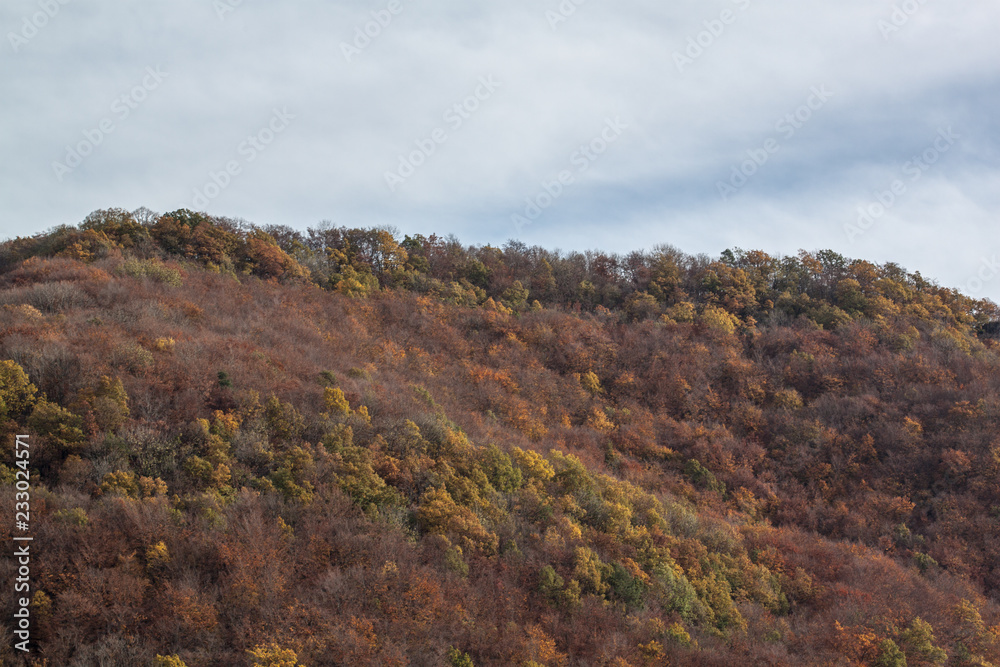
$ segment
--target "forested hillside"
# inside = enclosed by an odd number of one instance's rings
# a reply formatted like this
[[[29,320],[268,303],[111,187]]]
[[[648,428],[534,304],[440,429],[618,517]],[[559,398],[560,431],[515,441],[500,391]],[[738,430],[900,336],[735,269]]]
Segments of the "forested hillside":
[[[733,248],[716,257],[690,256],[668,246],[630,254],[559,253],[512,242],[500,248],[376,229],[260,227],[183,210],[163,215],[112,209],[93,213],[82,224],[0,244],[0,505],[14,517],[15,434],[31,437],[33,654],[27,661],[13,649],[14,598],[2,596],[3,665],[329,665],[708,666],[761,665],[1000,666],[1000,310],[892,264],[878,265],[825,251],[781,258]],[[7,548],[0,563],[6,582],[16,577],[17,563]]]

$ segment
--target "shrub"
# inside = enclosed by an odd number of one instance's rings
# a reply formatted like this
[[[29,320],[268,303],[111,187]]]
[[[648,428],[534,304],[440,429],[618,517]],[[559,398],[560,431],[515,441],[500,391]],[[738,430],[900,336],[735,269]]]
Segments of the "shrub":
[[[85,510],[79,506],[74,508],[57,510],[52,515],[53,519],[58,522],[82,527],[89,523],[89,518]]]
[[[712,305],[707,305],[701,314],[700,321],[705,327],[728,334],[734,334],[739,323],[739,319],[730,313],[723,309]]]
[[[608,583],[615,598],[629,605],[638,606],[642,604],[645,595],[646,587],[640,578],[634,575],[621,565],[616,563],[611,566],[611,571],[607,579]]]
[[[448,662],[451,667],[474,667],[474,663],[469,655],[454,647],[450,647],[447,653]]]
[[[347,375],[350,377],[355,379],[366,380],[366,381],[371,379],[370,373],[366,370],[361,368],[353,367],[348,370]]]
[[[582,388],[592,396],[595,396],[600,393],[605,392],[601,386],[599,377],[591,371],[589,371],[580,376],[580,383]]]
[[[21,367],[12,360],[0,361],[0,420],[9,419],[20,419],[31,412],[35,405],[37,390]]]
[[[171,562],[171,556],[165,542],[161,541],[149,546],[146,551],[146,557],[147,567],[153,571],[161,571]]]
[[[546,565],[539,571],[539,592],[552,603],[558,603],[562,601],[564,581],[551,565]]]
[[[84,394],[84,398],[90,405],[99,428],[106,431],[116,431],[127,422],[130,413],[129,408],[129,398],[120,379],[102,376],[96,388]]]
[[[695,321],[696,311],[694,304],[684,301],[674,305],[668,310],[666,315],[669,320],[678,323],[692,323]]]
[[[86,440],[83,430],[83,421],[81,417],[58,405],[44,400],[36,405],[28,420],[29,427],[38,434],[46,437],[61,448],[65,450],[72,450],[81,446]]]
[[[513,450],[513,457],[521,471],[529,478],[542,482],[546,482],[552,479],[555,475],[555,471],[550,463],[540,454],[532,450],[525,450],[515,447]]]
[[[875,667],[907,667],[907,663],[906,656],[895,642],[890,639],[885,639],[879,645],[879,653],[877,658],[874,663]]]
[[[268,645],[259,645],[248,651],[254,667],[303,667],[298,661],[297,655],[292,649],[282,649],[276,642]]]
[[[177,655],[165,656],[157,654],[154,660],[153,667],[188,667]]]
[[[463,551],[459,545],[451,545],[445,552],[444,558],[446,567],[463,577],[467,577],[469,573],[469,566],[463,555]]]
[[[103,495],[120,495],[131,498],[137,497],[139,489],[134,472],[124,471],[119,470],[105,475],[100,486],[100,493]]]
[[[513,465],[511,458],[500,450],[495,444],[491,444],[483,452],[483,467],[491,485],[499,491],[506,493],[512,493],[522,487],[523,477],[521,470]]]
[[[275,439],[286,442],[296,439],[301,433],[305,425],[305,420],[292,404],[284,402],[272,395],[265,406],[265,417],[271,434]]]
[[[145,278],[174,287],[180,287],[183,283],[180,272],[167,266],[156,260],[129,259],[116,266],[115,273],[121,276],[127,276],[140,279]]]
[[[171,337],[164,337],[162,338],[157,338],[154,342],[154,346],[157,351],[164,352],[172,352],[177,342]]]
[[[909,627],[900,634],[900,646],[909,657],[918,659],[928,664],[937,666],[944,665],[948,656],[945,650],[935,646],[935,638],[932,626],[918,617],[911,622]]]
[[[785,389],[775,392],[774,399],[774,404],[778,407],[793,410],[799,409],[803,407],[803,401],[801,395],[794,389]]]
[[[692,645],[692,639],[689,633],[681,623],[674,623],[668,628],[667,628],[665,636],[674,643],[684,647],[688,647]]]
[[[314,464],[311,454],[300,447],[295,447],[286,454],[279,468],[270,476],[270,480],[276,489],[284,495],[286,500],[309,504],[313,499],[314,485],[305,478],[311,476]]]
[[[43,313],[56,313],[74,308],[86,308],[93,305],[93,299],[79,286],[67,281],[39,283],[9,292],[3,296],[6,301],[16,300],[27,303]]]
[[[486,531],[479,519],[469,508],[456,504],[448,490],[431,488],[423,495],[415,513],[415,517],[420,528],[427,532],[448,535],[456,535],[466,540],[468,544],[482,548],[487,551],[495,550],[497,538]]]
[[[705,467],[696,459],[689,459],[685,466],[684,472],[694,483],[703,488],[723,494],[725,493],[726,489],[725,483],[718,480],[714,474]]]
[[[111,357],[111,363],[115,366],[134,374],[139,373],[152,367],[154,363],[154,359],[153,355],[139,344],[135,342],[125,342],[118,345],[112,350]]]
[[[345,416],[350,414],[350,406],[342,390],[336,387],[327,387],[324,391],[324,406],[328,414],[335,416]]]

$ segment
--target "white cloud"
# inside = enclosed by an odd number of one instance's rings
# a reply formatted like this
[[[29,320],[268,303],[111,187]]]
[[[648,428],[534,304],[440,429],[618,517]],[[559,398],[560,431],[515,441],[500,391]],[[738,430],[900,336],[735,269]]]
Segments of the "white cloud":
[[[276,106],[296,114],[294,122],[207,207],[211,212],[304,227],[326,217],[347,225],[394,224],[405,232],[456,233],[467,243],[500,242],[516,233],[509,217],[611,116],[626,119],[630,129],[535,224],[522,230],[522,240],[567,248],[606,247],[621,250],[670,242],[690,251],[716,253],[733,244],[784,253],[829,246],[851,255],[899,262],[947,284],[964,285],[990,242],[997,214],[1000,42],[994,38],[1000,7],[985,0],[928,1],[886,38],[878,22],[892,19],[892,3],[731,0],[674,2],[587,0],[553,30],[545,11],[558,11],[558,0],[432,5],[400,0],[401,9],[349,63],[341,50],[388,2],[267,4],[246,0],[219,19],[212,0],[122,6],[108,1],[70,2],[15,53],[7,38],[0,56],[1,122],[0,235],[30,234],[55,224],[78,221],[95,207],[144,205],[162,211],[191,205],[194,190],[232,158],[241,142],[264,126]],[[933,137],[937,127],[951,123],[964,139],[865,236],[850,245],[842,232],[845,220]],[[795,111],[819,84],[836,93],[729,202],[720,201],[715,183],[774,133],[776,120]],[[170,76],[61,183],[51,165],[109,113],[111,103],[137,83],[147,66],[161,66]],[[495,76],[502,84],[395,193],[386,186],[384,174],[436,128],[447,126],[442,113],[472,92],[481,76]],[[0,28],[16,33],[38,9],[37,0],[16,0],[0,8]],[[680,73],[673,53],[685,51],[690,37],[708,46]],[[1000,297],[1000,286],[986,285],[983,294]]]

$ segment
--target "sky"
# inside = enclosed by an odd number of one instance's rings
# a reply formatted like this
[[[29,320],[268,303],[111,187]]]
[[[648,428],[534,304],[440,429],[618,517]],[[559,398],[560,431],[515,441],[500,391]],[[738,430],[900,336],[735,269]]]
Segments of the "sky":
[[[511,238],[552,249],[626,252],[669,243],[689,253],[717,256],[725,248],[762,249],[776,256],[829,248],[853,258],[895,263],[973,296],[1000,301],[1000,9],[995,0],[673,0],[483,0],[478,2],[395,0],[271,3],[260,0],[92,0],[6,0],[0,8],[0,238],[33,234],[60,224],[77,224],[96,208],[148,208],[160,213],[182,208],[303,229],[325,220],[344,226],[394,226],[402,234],[454,234],[466,244],[502,244]]]

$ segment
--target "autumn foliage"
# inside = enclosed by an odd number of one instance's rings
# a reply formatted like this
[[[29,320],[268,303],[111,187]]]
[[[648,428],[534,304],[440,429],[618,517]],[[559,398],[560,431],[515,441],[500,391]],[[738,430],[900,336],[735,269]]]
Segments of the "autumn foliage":
[[[623,256],[594,253],[559,254],[513,242],[502,247],[464,247],[456,240],[325,226],[303,232],[179,211],[163,215],[115,210],[93,212],[82,224],[0,244],[0,504],[13,516],[14,434],[31,436],[34,664],[11,651],[13,600],[3,597],[3,664],[92,665],[619,665],[1000,665],[1000,362],[996,305],[936,285],[893,264],[877,265],[824,251],[783,258],[734,249],[714,258],[688,256],[668,246]],[[7,581],[16,569],[8,551],[0,560]]]

